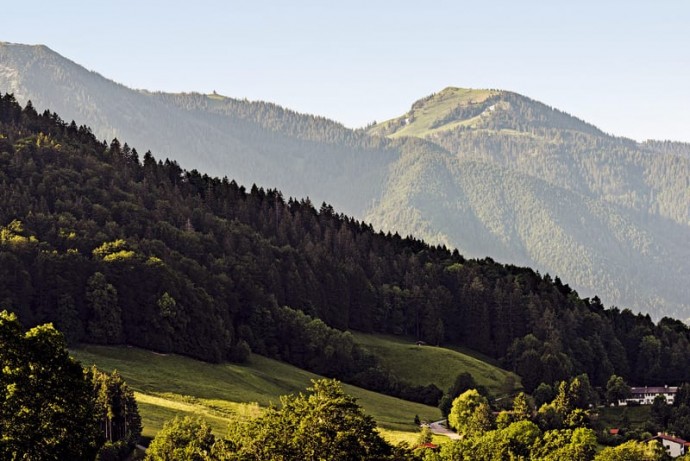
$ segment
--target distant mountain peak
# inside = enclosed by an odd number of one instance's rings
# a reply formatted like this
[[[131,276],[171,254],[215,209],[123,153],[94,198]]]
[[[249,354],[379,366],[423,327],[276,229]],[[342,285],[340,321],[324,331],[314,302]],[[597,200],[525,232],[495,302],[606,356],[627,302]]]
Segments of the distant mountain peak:
[[[371,128],[370,133],[378,135],[387,136],[392,138],[404,136],[417,137],[423,137],[440,130],[450,129],[467,123],[468,115],[483,111],[486,101],[499,95],[501,92],[494,90],[447,87],[439,92],[432,94],[413,103],[409,111],[400,117],[378,124]]]
[[[605,135],[598,128],[575,117],[517,93],[502,90],[447,87],[442,90],[414,102],[408,112],[401,116],[373,126],[369,130],[371,134],[393,138],[405,136],[412,137],[427,138],[440,133],[457,130],[531,132],[535,130],[552,129],[576,131],[597,135]]]
[[[34,56],[39,55],[50,55],[54,57],[58,57],[62,59],[69,60],[47,46],[43,44],[23,44],[8,42],[0,41],[0,48],[10,48],[14,50],[20,50],[25,53],[29,53]]]

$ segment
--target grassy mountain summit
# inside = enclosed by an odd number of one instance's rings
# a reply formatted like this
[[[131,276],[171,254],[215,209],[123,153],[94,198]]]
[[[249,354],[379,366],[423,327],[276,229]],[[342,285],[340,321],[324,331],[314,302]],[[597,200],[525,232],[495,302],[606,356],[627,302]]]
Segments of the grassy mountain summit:
[[[486,111],[490,111],[496,108],[489,103],[499,92],[494,90],[478,90],[459,88],[446,88],[440,92],[415,102],[407,113],[394,119],[375,125],[369,129],[369,133],[383,136],[396,137],[407,136],[424,137],[435,132],[450,129],[459,126],[474,126]]]
[[[690,317],[690,298],[687,287],[690,210],[690,146],[682,143],[651,141],[641,143],[608,135],[590,124],[541,103],[509,91],[448,88],[415,102],[404,115],[362,130],[350,130],[336,122],[312,115],[300,114],[274,104],[199,93],[170,94],[129,89],[85,69],[45,47],[0,43],[0,91],[12,91],[21,103],[31,100],[39,112],[48,107],[65,119],[88,124],[99,139],[118,137],[137,147],[177,161],[182,167],[221,177],[226,175],[241,184],[275,187],[287,196],[308,197],[315,203],[329,202],[338,210],[372,223],[377,229],[411,235],[461,250],[464,254],[534,267],[543,273],[556,274],[586,296],[599,295],[605,302],[660,316]]]
[[[484,90],[449,87],[415,102],[407,114],[373,126],[368,131],[373,134],[391,137],[411,136],[424,138],[452,130],[476,130],[520,132],[529,124],[529,129],[540,128],[550,128],[602,134],[597,128],[567,114],[515,93],[499,90]]]

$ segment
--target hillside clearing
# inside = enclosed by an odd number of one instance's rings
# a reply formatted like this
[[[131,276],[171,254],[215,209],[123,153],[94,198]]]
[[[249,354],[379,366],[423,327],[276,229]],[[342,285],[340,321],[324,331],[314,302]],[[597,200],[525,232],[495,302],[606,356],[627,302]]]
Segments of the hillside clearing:
[[[143,435],[152,438],[166,421],[177,415],[193,414],[204,417],[212,426],[216,434],[224,434],[229,423],[235,418],[247,418],[258,414],[262,408],[272,404],[279,404],[281,395],[302,392],[319,376],[278,361],[253,354],[248,365],[226,364],[211,364],[172,354],[162,355],[136,348],[88,345],[71,350],[72,355],[85,366],[95,365],[100,369],[107,371],[117,370],[134,391],[139,404],[144,426]],[[440,418],[440,411],[435,408],[390,397],[345,384],[345,391],[356,398],[365,411],[374,417],[386,438],[395,443],[402,441],[412,442],[416,438],[418,430],[413,421],[415,415],[426,421]]]
[[[502,396],[510,393],[515,389],[520,387],[519,377],[512,373],[474,357],[456,350],[428,345],[419,346],[411,339],[385,335],[373,335],[357,333],[353,333],[356,342],[381,358],[383,365],[402,380],[414,385],[425,385],[432,383],[444,391],[451,386],[458,374],[465,372],[470,373],[478,384],[487,387],[494,396]]]

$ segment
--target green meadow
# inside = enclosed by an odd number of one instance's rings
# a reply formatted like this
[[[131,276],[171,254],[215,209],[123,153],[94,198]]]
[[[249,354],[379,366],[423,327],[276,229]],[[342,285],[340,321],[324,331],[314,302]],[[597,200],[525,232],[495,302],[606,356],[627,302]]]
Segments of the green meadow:
[[[319,376],[284,363],[253,354],[249,363],[244,365],[230,364],[211,364],[172,354],[164,355],[136,348],[88,345],[71,350],[72,355],[85,366],[96,365],[100,370],[111,371],[116,369],[135,392],[144,424],[143,436],[152,438],[166,421],[177,415],[198,415],[209,421],[217,435],[225,434],[227,426],[238,418],[249,418],[260,413],[261,409],[271,404],[279,404],[281,395],[303,392]],[[406,441],[412,443],[417,436],[418,429],[413,423],[416,414],[423,420],[434,420],[440,418],[440,411],[436,408],[394,398],[349,385],[343,385],[346,392],[358,399],[358,403],[376,420],[383,435],[392,442]]]
[[[353,333],[356,342],[378,356],[381,360],[383,365],[401,379],[413,385],[426,385],[432,383],[445,391],[451,386],[458,374],[465,372],[469,372],[478,384],[484,386],[496,397],[505,396],[520,387],[519,378],[515,375],[473,355],[466,354],[458,350],[428,345],[417,345],[414,340],[393,336]]]

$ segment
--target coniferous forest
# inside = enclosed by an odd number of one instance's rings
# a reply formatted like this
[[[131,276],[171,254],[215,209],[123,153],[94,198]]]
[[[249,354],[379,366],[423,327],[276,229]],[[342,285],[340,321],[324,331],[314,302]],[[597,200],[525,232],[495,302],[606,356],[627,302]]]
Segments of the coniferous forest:
[[[519,374],[528,392],[542,382],[553,383],[586,372],[594,386],[604,386],[613,373],[630,382],[650,385],[689,381],[690,334],[683,322],[665,318],[655,324],[650,317],[603,306],[597,298],[583,300],[565,281],[529,269],[498,264],[490,259],[475,260],[413,238],[385,234],[339,213],[327,204],[315,205],[307,198],[286,198],[277,190],[241,186],[227,178],[216,178],[181,169],[175,161],[157,160],[148,152],[142,155],[122,141],[100,142],[87,127],[64,123],[54,112],[37,113],[29,104],[22,109],[8,93],[0,100],[0,305],[16,312],[27,327],[52,321],[72,343],[129,344],[163,352],[174,352],[209,361],[243,361],[251,351],[369,388],[394,393],[409,392],[419,401],[439,399],[434,389],[403,389],[369,352],[355,344],[348,330],[406,335],[432,344],[461,345],[496,359]]]

